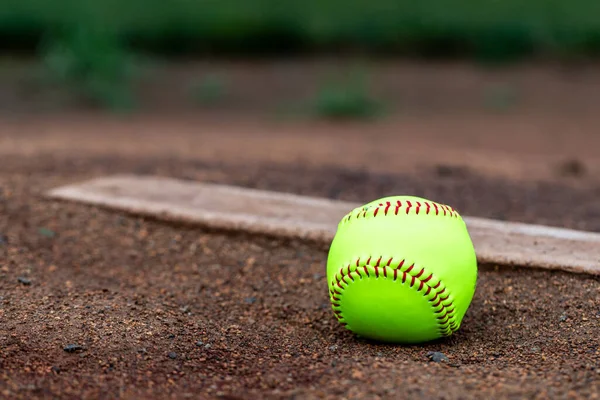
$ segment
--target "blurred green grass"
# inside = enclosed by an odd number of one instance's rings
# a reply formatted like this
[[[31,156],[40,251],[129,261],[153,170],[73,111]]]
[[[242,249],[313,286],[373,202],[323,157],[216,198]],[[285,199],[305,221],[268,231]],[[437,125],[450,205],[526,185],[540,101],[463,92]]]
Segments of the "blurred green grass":
[[[385,104],[370,92],[369,77],[369,73],[361,68],[353,68],[346,72],[330,77],[324,82],[320,86],[310,104],[310,108],[315,116],[319,118],[340,120],[341,119],[372,119],[382,116],[385,112]]]
[[[596,0],[529,0],[422,0],[416,3],[387,0],[356,0],[352,1],[292,0],[218,0],[171,0],[167,2],[155,0],[56,0],[52,2],[37,0],[4,0],[0,6],[0,45],[4,52],[32,53],[42,61],[49,82],[67,88],[103,107],[123,111],[134,109],[136,102],[133,88],[140,75],[140,61],[147,56],[255,56],[270,55],[282,56],[301,53],[338,53],[371,54],[426,58],[465,58],[498,63],[530,57],[573,59],[592,57],[600,55],[600,2]],[[360,83],[338,82],[324,85],[315,96],[312,107],[318,115],[326,117],[371,117],[380,113],[382,107]],[[190,95],[199,103],[205,105],[220,102],[225,92],[223,82],[208,79],[190,88]],[[513,101],[510,96],[496,92],[489,94],[488,102],[492,108],[507,108]]]
[[[92,24],[111,31],[123,44],[142,51],[172,55],[216,54],[257,55],[272,53],[283,55],[289,53],[331,51],[354,51],[425,57],[469,57],[478,59],[502,61],[528,56],[557,57],[594,56],[600,53],[600,3],[596,0],[574,0],[569,2],[557,0],[422,0],[416,3],[386,0],[323,1],[229,0],[195,2],[188,0],[131,0],[127,1],[105,0],[56,0],[52,2],[37,0],[4,0],[0,8],[0,43],[8,50],[30,51],[36,49],[42,38],[66,27]]]
[[[54,84],[67,89],[86,100],[96,105],[116,111],[126,111],[136,106],[132,88],[135,78],[139,76],[139,70],[137,66],[137,60],[127,49],[123,48],[117,38],[112,34],[92,25],[78,25],[74,28],[58,33],[42,41],[39,47],[42,65],[45,72],[44,79],[49,84]]]

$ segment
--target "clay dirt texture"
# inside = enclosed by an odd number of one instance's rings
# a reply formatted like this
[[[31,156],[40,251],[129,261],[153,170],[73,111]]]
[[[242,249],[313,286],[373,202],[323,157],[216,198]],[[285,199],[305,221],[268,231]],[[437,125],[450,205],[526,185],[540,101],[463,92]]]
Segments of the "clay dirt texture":
[[[541,100],[499,117],[465,109],[460,115],[396,116],[380,123],[264,122],[263,117],[225,118],[220,114],[203,115],[114,117],[86,112],[2,118],[0,140],[0,397],[4,399],[286,399],[394,398],[461,399],[596,399],[600,397],[600,278],[592,275],[480,264],[476,293],[459,331],[449,338],[409,347],[359,340],[336,321],[329,302],[325,272],[327,244],[224,231],[139,217],[82,204],[50,200],[42,195],[53,188],[113,174],[139,174],[220,183],[364,203],[391,194],[412,194],[447,203],[464,215],[600,231],[598,136],[590,133],[600,126],[600,117],[582,105],[594,103],[589,91],[573,91],[572,103],[583,106],[560,113]],[[540,72],[546,93],[567,85],[593,85],[598,78],[590,73],[574,83],[548,72]],[[471,71],[458,74],[467,82]],[[399,149],[408,149],[405,157],[398,157]],[[513,74],[537,75],[530,70]]]

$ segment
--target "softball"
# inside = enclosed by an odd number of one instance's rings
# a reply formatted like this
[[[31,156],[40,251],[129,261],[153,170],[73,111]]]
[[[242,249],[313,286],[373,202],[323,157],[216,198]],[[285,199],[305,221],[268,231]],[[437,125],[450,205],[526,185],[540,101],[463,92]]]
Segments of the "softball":
[[[359,336],[378,341],[410,344],[425,342],[451,335],[459,329],[475,292],[478,271],[475,251],[465,223],[459,214],[452,207],[415,196],[392,196],[376,200],[351,211],[339,222],[336,233],[329,250],[327,261],[327,276],[330,299],[335,316],[342,325]]]

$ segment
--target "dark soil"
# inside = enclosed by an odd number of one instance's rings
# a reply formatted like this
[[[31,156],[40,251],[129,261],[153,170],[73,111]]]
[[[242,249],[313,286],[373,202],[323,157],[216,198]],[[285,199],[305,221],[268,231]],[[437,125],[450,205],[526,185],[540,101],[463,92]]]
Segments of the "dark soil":
[[[446,340],[410,348],[359,341],[337,323],[330,309],[324,277],[327,249],[306,243],[225,234],[137,219],[80,205],[48,202],[38,196],[47,188],[105,173],[134,172],[219,181],[263,188],[357,200],[364,200],[398,191],[440,198],[468,214],[600,228],[597,204],[598,188],[578,189],[547,183],[533,186],[486,178],[472,173],[456,175],[429,171],[422,176],[384,175],[351,170],[297,165],[255,165],[215,164],[160,158],[87,157],[76,153],[70,157],[6,157],[0,167],[0,362],[1,374],[0,393],[6,398],[376,398],[598,398],[600,381],[600,279],[584,275],[482,266],[476,296],[459,332]],[[567,207],[575,200],[580,207]],[[552,194],[552,201],[541,201]]]
[[[46,201],[41,195],[49,188],[112,173],[152,174],[365,202],[391,194],[415,194],[452,205],[462,214],[600,231],[600,146],[598,105],[600,76],[595,68],[572,71],[531,67],[504,70],[386,64],[373,73],[375,89],[398,114],[389,122],[364,124],[334,124],[288,121],[277,124],[248,123],[240,114],[272,115],[276,109],[310,101],[330,67],[292,62],[275,65],[185,66],[161,73],[143,90],[146,109],[156,113],[151,117],[105,119],[87,115],[44,117],[30,111],[72,108],[63,94],[44,91],[13,74],[27,72],[17,64],[14,71],[1,75],[0,119],[0,399],[164,399],[209,398],[238,399],[287,398],[567,399],[600,397],[600,278],[590,276],[528,269],[481,266],[477,291],[460,330],[450,339],[409,347],[361,342],[336,322],[328,301],[325,271],[327,247],[167,224],[75,204]],[[222,104],[190,104],[189,85],[215,72],[224,72],[227,89]],[[165,117],[186,108],[202,118]]]

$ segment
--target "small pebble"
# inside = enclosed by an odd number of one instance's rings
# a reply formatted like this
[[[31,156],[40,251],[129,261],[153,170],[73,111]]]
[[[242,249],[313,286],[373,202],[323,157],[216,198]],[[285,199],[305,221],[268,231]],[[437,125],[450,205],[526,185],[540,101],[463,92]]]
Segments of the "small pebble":
[[[445,362],[449,361],[448,359],[443,353],[439,352],[429,352],[428,351],[427,356],[431,361],[438,363],[441,362]]]
[[[249,297],[244,299],[245,303],[250,304],[254,304],[256,302],[256,298],[254,297]]]
[[[31,284],[31,280],[28,279],[24,277],[18,277],[18,282],[22,284],[27,286]]]
[[[581,161],[577,159],[570,159],[572,160],[567,160],[562,163],[558,168],[559,172],[564,176],[580,177],[586,174],[587,170],[586,165]]]
[[[560,316],[559,321],[562,322],[566,321],[568,317],[564,314]]]
[[[79,345],[75,344],[70,344],[63,348],[63,351],[71,353],[83,350],[83,347]]]
[[[0,235],[0,245],[4,245],[8,244],[8,239],[5,235],[1,234]]]
[[[174,339],[175,337],[175,335],[173,334],[171,334],[167,337],[170,339]]]
[[[169,351],[168,356],[171,359],[175,359],[177,358],[177,354],[174,352],[170,352]]]
[[[202,346],[204,343],[201,341],[197,341],[196,344],[198,346]]]
[[[463,177],[468,175],[468,168],[460,166],[444,165],[437,165],[435,168],[435,173],[440,177]]]
[[[211,348],[211,344],[209,343],[210,344],[206,344],[204,347],[207,349]]]
[[[329,347],[329,350],[333,352],[337,351],[338,347],[337,345],[333,345]]]

